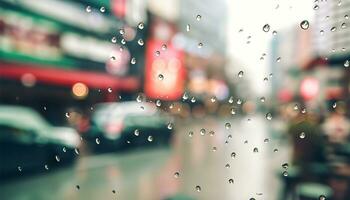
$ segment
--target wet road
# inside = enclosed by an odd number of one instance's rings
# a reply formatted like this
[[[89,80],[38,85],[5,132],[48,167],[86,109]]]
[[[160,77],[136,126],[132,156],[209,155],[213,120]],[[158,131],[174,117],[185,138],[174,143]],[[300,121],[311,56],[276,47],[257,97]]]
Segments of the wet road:
[[[0,191],[1,199],[12,200],[46,200],[50,199],[57,200],[67,199],[71,200],[110,199],[161,200],[178,193],[185,194],[196,199],[263,199],[276,200],[281,185],[278,177],[282,170],[281,163],[288,161],[288,152],[276,137],[270,127],[272,122],[268,121],[262,116],[255,115],[248,118],[240,118],[233,120],[222,120],[206,119],[176,122],[175,138],[171,148],[136,150],[118,154],[114,153],[92,156],[80,157],[75,165],[58,170],[54,170],[14,180],[0,185]],[[200,134],[201,128],[205,128],[205,135]],[[190,131],[194,132],[193,137],[188,136]],[[231,129],[226,125],[227,121],[231,124]],[[278,152],[273,151],[278,147]],[[234,151],[235,157],[231,156]],[[209,132],[214,130],[215,134]]]

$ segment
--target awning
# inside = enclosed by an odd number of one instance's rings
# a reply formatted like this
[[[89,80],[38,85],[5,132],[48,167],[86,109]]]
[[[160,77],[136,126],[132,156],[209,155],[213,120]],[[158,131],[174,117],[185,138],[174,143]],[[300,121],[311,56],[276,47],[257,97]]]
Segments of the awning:
[[[20,80],[23,75],[28,74],[33,75],[38,83],[42,83],[61,86],[70,87],[78,82],[84,83],[86,85],[90,88],[100,89],[104,89],[111,88],[116,91],[136,91],[139,87],[139,80],[135,77],[124,77],[122,78],[113,76],[106,73],[86,71],[76,70],[72,70],[53,68],[41,67],[30,65],[18,64],[6,63],[0,62],[0,78]]]

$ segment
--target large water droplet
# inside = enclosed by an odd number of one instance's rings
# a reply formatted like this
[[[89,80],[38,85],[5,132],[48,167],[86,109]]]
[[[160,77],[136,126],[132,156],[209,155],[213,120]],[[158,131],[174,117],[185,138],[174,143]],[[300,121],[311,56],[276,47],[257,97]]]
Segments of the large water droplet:
[[[303,30],[307,30],[309,27],[309,22],[307,20],[303,20],[300,24],[300,26]]]
[[[268,32],[270,29],[270,25],[269,24],[265,24],[263,27],[263,31],[266,32]]]

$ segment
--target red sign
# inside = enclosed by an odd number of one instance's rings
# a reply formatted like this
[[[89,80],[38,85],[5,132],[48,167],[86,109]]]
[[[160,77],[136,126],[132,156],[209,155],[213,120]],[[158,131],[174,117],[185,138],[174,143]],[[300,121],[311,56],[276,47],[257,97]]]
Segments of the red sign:
[[[184,53],[182,50],[176,49],[173,45],[169,44],[165,44],[159,40],[152,39],[147,42],[145,66],[145,85],[144,91],[147,97],[155,99],[168,100],[176,100],[180,99],[184,91],[186,71],[183,61],[184,59]]]

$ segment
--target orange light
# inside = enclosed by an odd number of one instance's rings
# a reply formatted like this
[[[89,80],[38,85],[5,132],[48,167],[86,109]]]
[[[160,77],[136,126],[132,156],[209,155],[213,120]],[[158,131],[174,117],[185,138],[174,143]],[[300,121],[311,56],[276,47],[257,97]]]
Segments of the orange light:
[[[79,99],[83,99],[84,98],[88,95],[89,91],[88,87],[83,83],[77,82],[79,83],[75,83],[72,87],[72,92],[73,96]]]

